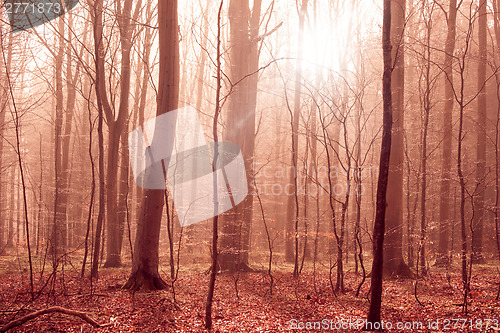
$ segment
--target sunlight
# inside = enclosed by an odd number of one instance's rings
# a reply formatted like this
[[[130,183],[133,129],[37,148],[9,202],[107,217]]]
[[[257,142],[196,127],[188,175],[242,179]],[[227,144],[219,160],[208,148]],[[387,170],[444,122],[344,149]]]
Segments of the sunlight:
[[[371,22],[378,11],[378,7],[374,4],[373,0],[364,0],[356,5],[351,2],[345,2],[343,7],[333,11],[326,2],[319,2],[314,6],[309,8],[304,32],[303,47],[303,66],[305,73],[317,74],[322,70],[329,70],[338,72],[343,69],[346,70],[352,67],[352,56],[358,46],[358,40],[363,40],[363,35],[366,31],[361,24],[361,22]]]

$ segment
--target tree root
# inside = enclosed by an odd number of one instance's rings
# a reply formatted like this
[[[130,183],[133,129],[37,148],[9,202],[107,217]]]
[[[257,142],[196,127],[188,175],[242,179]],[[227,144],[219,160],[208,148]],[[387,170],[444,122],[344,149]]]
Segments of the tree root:
[[[221,272],[234,273],[238,272],[245,273],[253,273],[257,272],[256,270],[251,267],[245,262],[241,261],[236,261],[238,262],[231,262],[227,263],[221,262],[219,268]]]
[[[383,272],[383,278],[386,279],[403,279],[407,278],[411,279],[415,279],[416,277],[415,273],[412,270],[403,260],[398,260],[399,262],[395,265],[394,266],[384,265]],[[367,278],[371,278],[371,271],[367,276]]]
[[[400,260],[396,267],[392,271],[388,271],[387,267],[384,267],[384,278],[408,278],[412,279],[417,278],[415,274],[403,260]]]
[[[141,270],[139,270],[131,274],[127,282],[123,285],[122,289],[137,290],[141,289],[150,290],[159,290],[166,289],[170,286],[157,274],[148,274]]]
[[[100,324],[88,316],[88,314],[84,312],[68,309],[56,306],[33,312],[18,319],[10,322],[0,328],[0,332],[5,332],[17,326],[20,326],[28,321],[40,316],[51,313],[58,312],[70,315],[79,317],[87,322],[93,326],[93,327],[98,328],[108,326],[111,324]]]

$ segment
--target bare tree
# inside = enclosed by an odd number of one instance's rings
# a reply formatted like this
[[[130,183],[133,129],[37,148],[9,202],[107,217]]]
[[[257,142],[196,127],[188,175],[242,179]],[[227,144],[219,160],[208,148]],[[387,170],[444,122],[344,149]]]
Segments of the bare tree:
[[[106,195],[107,257],[104,267],[116,267],[121,266],[121,251],[124,231],[125,209],[125,202],[128,190],[128,147],[126,137],[129,115],[129,104],[131,69],[132,38],[136,25],[131,23],[137,21],[141,2],[139,2],[134,9],[132,0],[117,2],[116,12],[118,25],[120,33],[121,55],[120,82],[120,98],[117,116],[111,112],[111,108],[105,107],[104,110],[109,130],[106,187],[107,191]],[[115,169],[117,165],[121,165],[120,179]],[[123,151],[121,160],[119,154],[120,143]]]
[[[394,123],[392,128],[391,155],[391,162],[389,170],[389,176],[387,200],[388,208],[386,218],[387,228],[386,233],[387,235],[384,256],[384,274],[388,275],[411,276],[411,271],[404,261],[402,250],[403,214],[403,189],[404,153],[403,149],[404,119],[404,53],[403,36],[405,25],[405,12],[406,0],[391,1],[392,11],[392,32],[391,36],[392,44],[392,56],[394,60],[394,69],[392,73],[393,84],[392,88],[393,100],[393,115]]]
[[[62,137],[64,111],[63,80],[63,64],[65,51],[64,28],[64,17],[58,18],[58,45],[57,54],[54,52],[55,60],[55,76],[56,86],[55,90],[56,98],[55,119],[54,164],[55,184],[54,207],[54,216],[52,236],[52,244],[53,264],[56,268],[59,256],[66,251],[67,243],[67,228],[66,211],[67,195],[65,190],[66,175],[62,169]]]
[[[496,76],[495,74],[496,82],[497,109],[495,127],[495,141],[494,145],[495,149],[495,205],[494,209],[495,229],[495,238],[499,263],[500,261],[500,79],[498,73]],[[494,18],[494,25],[496,40],[496,49],[500,51],[500,4],[499,0],[493,0]],[[496,300],[500,300],[500,285],[499,283]]]
[[[421,70],[419,81],[419,92],[421,103],[421,108],[423,112],[421,128],[422,132],[421,137],[421,147],[420,187],[421,191],[420,198],[420,227],[421,231],[417,267],[417,275],[419,271],[423,275],[427,274],[426,261],[427,213],[426,205],[428,200],[427,193],[427,171],[429,155],[428,149],[429,129],[429,120],[431,111],[433,107],[431,92],[435,89],[438,76],[431,74],[432,63],[431,58],[432,54],[431,37],[433,26],[432,20],[435,4],[430,4],[425,0],[421,7],[421,18],[424,23],[425,29],[425,41],[422,46],[421,56],[422,58]]]
[[[5,61],[0,62],[0,67],[2,74],[0,78],[0,104],[0,170],[2,169],[3,161],[3,150],[4,140],[3,135],[5,124],[5,115],[10,102],[9,91],[9,84],[7,77],[11,69],[12,55],[12,46],[13,34],[10,35],[7,41],[6,41],[2,30],[0,40],[2,51],[3,52],[5,47],[3,43],[7,43],[7,53]],[[4,254],[5,249],[7,246],[8,241],[4,239],[6,235],[5,231],[9,225],[3,223],[8,219],[4,218],[3,204],[2,200],[4,196],[2,182],[0,178],[0,251],[0,255]],[[0,29],[4,29],[1,26]]]
[[[444,63],[443,67],[445,72],[444,83],[445,87],[444,92],[443,130],[442,157],[440,195],[439,224],[439,253],[436,262],[436,266],[448,266],[450,262],[449,247],[450,203],[450,190],[452,170],[451,166],[452,142],[452,117],[454,101],[452,84],[453,80],[453,63],[454,59],[453,55],[455,48],[456,38],[457,0],[450,0],[448,12],[445,13],[448,28],[445,45]]]
[[[484,220],[487,216],[485,208],[486,177],[486,166],[487,110],[486,81],[487,51],[487,0],[479,0],[478,19],[478,44],[479,49],[478,70],[478,77],[477,88],[479,92],[477,97],[476,148],[476,182],[478,186],[478,194],[474,201],[474,214],[472,242],[472,260],[476,263],[481,263],[485,261],[482,254],[483,246],[483,230]]]
[[[217,210],[218,212],[217,174],[216,170],[217,166],[217,159],[219,158],[218,143],[218,120],[220,113],[220,100],[221,78],[221,14],[223,6],[223,0],[221,0],[217,18],[217,34],[216,75],[216,102],[213,122],[214,152],[214,156],[212,164],[214,200],[214,216],[212,222],[212,262],[210,275],[209,286],[205,308],[205,329],[212,329],[212,306],[217,272],[218,268],[218,217]]]
[[[129,289],[165,289],[168,285],[161,278],[158,271],[159,259],[159,239],[164,200],[164,190],[145,189],[140,215],[138,220],[131,274],[123,287]],[[157,116],[177,108],[179,95],[179,45],[177,7],[177,0],[167,2],[163,1],[159,2],[158,11],[159,44],[160,56],[159,61],[160,65],[157,104]]]
[[[225,141],[237,144],[241,147],[247,173],[247,184],[253,184],[253,177],[252,168],[255,144],[255,117],[258,75],[259,51],[258,44],[261,39],[259,35],[259,28],[261,8],[261,0],[253,1],[252,11],[250,11],[248,0],[232,0],[229,4],[228,12],[230,27],[230,64],[229,79],[230,83],[229,108],[226,118],[227,126],[223,134]],[[250,246],[250,234],[253,209],[253,195],[250,190],[248,195],[239,205],[221,216],[221,249],[219,265],[221,269],[231,271],[249,271],[253,270],[248,266],[248,257]]]
[[[91,277],[98,277],[98,273],[101,247],[101,240],[105,210],[105,178],[104,155],[104,139],[103,135],[104,109],[109,107],[106,96],[104,64],[104,49],[103,26],[102,18],[103,12],[103,0],[95,0],[91,11],[91,15],[93,27],[94,49],[95,55],[94,59],[95,65],[95,90],[97,102],[98,116],[98,145],[99,149],[98,156],[99,184],[99,204],[97,222],[95,236],[91,273]]]
[[[371,300],[367,320],[368,325],[376,323],[380,323],[381,310],[383,269],[384,259],[384,245],[385,223],[387,186],[389,175],[389,166],[391,154],[392,111],[392,97],[391,78],[392,74],[391,37],[391,0],[384,0],[382,43],[384,64],[383,83],[383,127],[377,193],[376,215],[373,234],[373,258],[371,284]]]
[[[299,120],[301,105],[302,69],[303,34],[304,26],[307,10],[308,0],[302,0],[299,12],[299,35],[297,57],[297,68],[295,80],[295,88],[293,116],[291,114],[292,148],[292,156],[291,161],[292,171],[290,174],[290,182],[293,186],[293,195],[289,195],[287,206],[286,231],[286,250],[285,257],[288,262],[294,261],[294,277],[298,276],[299,237],[298,232],[299,219],[298,186],[297,174],[298,164],[298,142]]]

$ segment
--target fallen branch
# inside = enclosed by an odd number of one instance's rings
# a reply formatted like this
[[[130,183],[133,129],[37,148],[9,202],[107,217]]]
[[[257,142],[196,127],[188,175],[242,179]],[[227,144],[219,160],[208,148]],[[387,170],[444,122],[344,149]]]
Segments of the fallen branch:
[[[19,319],[10,322],[0,328],[0,332],[5,332],[15,327],[23,324],[28,321],[40,316],[51,313],[58,312],[70,315],[79,317],[87,322],[96,328],[108,326],[110,324],[105,324],[101,325],[91,318],[89,317],[87,313],[73,310],[55,306],[49,308],[33,312]]]

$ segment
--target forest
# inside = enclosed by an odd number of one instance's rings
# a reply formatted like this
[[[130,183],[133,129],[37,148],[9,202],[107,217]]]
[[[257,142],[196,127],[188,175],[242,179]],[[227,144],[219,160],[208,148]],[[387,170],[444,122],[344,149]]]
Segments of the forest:
[[[4,0],[0,13],[0,332],[276,332],[283,331],[490,332],[500,330],[500,0],[80,0]]]

